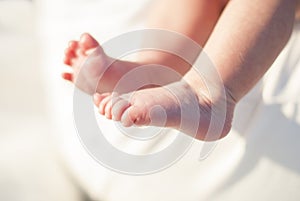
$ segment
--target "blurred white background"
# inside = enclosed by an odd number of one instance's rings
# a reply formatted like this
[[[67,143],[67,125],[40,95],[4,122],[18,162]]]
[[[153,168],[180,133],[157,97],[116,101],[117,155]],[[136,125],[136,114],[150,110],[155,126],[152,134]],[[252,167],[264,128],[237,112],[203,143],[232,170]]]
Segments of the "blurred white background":
[[[30,1],[12,0],[0,1],[0,90],[1,94],[0,103],[0,200],[3,201],[63,201],[70,200],[74,201],[83,199],[77,188],[68,177],[58,156],[56,147],[51,134],[51,125],[47,116],[45,106],[45,89],[42,77],[42,73],[40,58],[40,47],[38,38],[36,33],[36,5]]]
[[[95,176],[88,170],[82,169],[86,163],[95,165],[97,173],[99,165],[91,159],[80,144],[75,131],[72,118],[72,86],[61,79],[60,74],[64,66],[62,62],[64,50],[69,40],[78,38],[82,32],[88,31],[93,34],[101,32],[101,39],[105,40],[125,29],[121,26],[115,26],[114,22],[121,24],[124,19],[128,19],[127,12],[117,14],[114,19],[101,19],[102,26],[94,26],[98,23],[96,17],[100,11],[104,17],[112,12],[104,6],[111,3],[107,1],[99,1],[101,6],[93,1],[61,1],[55,0],[51,1],[9,0],[0,0],[0,90],[1,94],[0,103],[0,201],[43,201],[90,200],[89,196],[81,189],[78,178],[74,178],[74,174],[82,180],[90,181]],[[117,11],[123,9],[128,3],[120,1],[115,1]],[[131,12],[140,8],[131,4]],[[81,160],[74,160],[74,156]],[[92,185],[97,189],[97,185]]]

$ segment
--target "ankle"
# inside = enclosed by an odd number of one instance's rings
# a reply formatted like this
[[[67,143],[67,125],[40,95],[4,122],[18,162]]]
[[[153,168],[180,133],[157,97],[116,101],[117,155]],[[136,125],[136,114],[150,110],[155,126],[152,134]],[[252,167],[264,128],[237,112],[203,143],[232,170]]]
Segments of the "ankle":
[[[187,74],[182,82],[190,88],[195,94],[198,99],[200,111],[205,113],[207,117],[210,125],[218,129],[212,129],[218,131],[208,133],[208,126],[206,129],[201,126],[201,121],[199,127],[200,129],[196,138],[200,140],[211,141],[220,139],[224,137],[229,133],[231,129],[234,110],[236,103],[235,99],[231,95],[230,91],[221,83],[217,85],[217,82],[211,82],[205,78],[205,80],[199,76],[195,72],[192,74]],[[199,116],[203,116],[203,113]]]

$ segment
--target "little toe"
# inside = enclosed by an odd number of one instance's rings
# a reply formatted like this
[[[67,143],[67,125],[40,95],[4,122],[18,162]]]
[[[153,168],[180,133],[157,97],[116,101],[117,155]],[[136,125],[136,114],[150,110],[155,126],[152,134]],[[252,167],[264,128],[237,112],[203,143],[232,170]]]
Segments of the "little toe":
[[[79,43],[80,48],[84,51],[84,52],[88,50],[93,49],[99,46],[99,44],[90,34],[86,33],[85,33],[81,35]]]

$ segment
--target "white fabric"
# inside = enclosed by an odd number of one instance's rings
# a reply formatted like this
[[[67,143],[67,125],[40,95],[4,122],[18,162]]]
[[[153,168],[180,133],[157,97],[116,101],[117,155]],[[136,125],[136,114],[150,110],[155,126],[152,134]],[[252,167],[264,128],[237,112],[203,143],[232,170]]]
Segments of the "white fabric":
[[[62,151],[67,165],[75,178],[84,189],[93,199],[111,201],[129,200],[134,201],[149,201],[160,200],[173,201],[226,200],[230,201],[237,200],[286,200],[295,201],[300,199],[300,162],[298,154],[300,153],[300,86],[299,82],[300,76],[300,40],[299,25],[295,27],[291,40],[266,76],[239,104],[235,113],[233,128],[229,136],[219,142],[213,153],[205,161],[198,161],[199,154],[202,143],[197,141],[189,151],[178,163],[167,169],[155,174],[144,176],[131,176],[119,174],[104,168],[92,159],[80,143],[73,124],[72,107],[72,86],[61,80],[59,75],[63,67],[62,63],[63,51],[68,40],[76,38],[83,32],[90,32],[101,42],[129,30],[143,27],[143,20],[147,14],[151,2],[144,0],[115,1],[107,0],[92,1],[82,0],[71,0],[65,1],[49,0],[40,2],[40,34],[44,47],[43,58],[45,67],[45,75],[49,89],[49,107],[57,126],[57,136],[62,145]],[[121,138],[116,145],[129,151],[138,151],[143,149],[140,145],[127,143]],[[98,116],[102,128],[109,134],[115,124]]]
[[[0,1],[0,92],[0,189],[0,201],[64,201],[68,200],[77,201],[81,200],[82,196],[63,169],[57,159],[57,149],[50,134],[52,134],[46,115],[44,100],[44,89],[41,80],[41,71],[39,59],[39,45],[36,39],[35,28],[35,8],[32,1],[12,1]]]

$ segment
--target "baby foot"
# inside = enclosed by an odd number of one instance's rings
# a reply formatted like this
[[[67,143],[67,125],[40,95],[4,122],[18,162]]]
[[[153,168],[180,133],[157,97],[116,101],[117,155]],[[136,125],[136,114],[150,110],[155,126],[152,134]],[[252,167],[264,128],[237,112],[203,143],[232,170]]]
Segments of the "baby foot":
[[[80,89],[87,93],[92,94],[96,91],[100,93],[107,91],[112,91],[115,85],[122,75],[122,71],[127,71],[130,69],[127,69],[128,64],[125,62],[122,63],[122,70],[117,68],[116,64],[112,64],[115,60],[107,56],[97,41],[90,35],[90,34],[86,33],[81,36],[79,41],[70,41],[68,47],[65,51],[64,63],[72,68],[72,72],[65,72],[61,75],[64,79],[72,82]]]
[[[129,73],[131,76],[136,76],[140,78],[143,76],[142,80],[149,80],[145,82],[151,82],[151,80],[159,80],[158,76],[162,77],[166,77],[168,78],[160,81],[165,84],[180,80],[177,76],[173,77],[170,73],[170,70],[164,73],[168,75],[162,75],[161,65],[173,70],[180,74],[184,74],[191,67],[186,62],[174,55],[161,52],[149,51],[142,51],[137,53],[139,58],[137,62],[132,62],[124,60],[117,60],[106,55],[103,49],[95,39],[90,34],[86,33],[81,36],[80,41],[70,41],[68,47],[65,51],[64,63],[71,67],[71,72],[65,72],[61,75],[64,79],[72,82],[80,89],[87,93],[92,94],[96,92],[101,93],[114,91],[116,85],[125,74]],[[118,90],[123,93],[133,91],[136,83],[135,78],[131,79],[127,79],[123,86],[118,86]],[[134,69],[139,68],[143,68],[148,65],[146,72],[137,74],[140,70],[129,72]],[[147,88],[151,86],[143,86]]]
[[[226,108],[221,107],[223,101],[213,101],[206,97],[204,90],[201,92],[195,88],[183,81],[181,81],[166,86],[149,89],[140,90],[133,93],[127,98],[110,93],[102,94],[95,94],[94,99],[95,104],[99,107],[99,113],[106,116],[109,119],[120,121],[126,127],[134,125],[140,126],[149,125],[174,128],[201,140],[216,140],[225,136],[230,131],[234,107],[235,104],[230,100],[226,101],[227,105],[225,104]],[[219,132],[208,132],[211,123],[213,127],[220,127]]]

